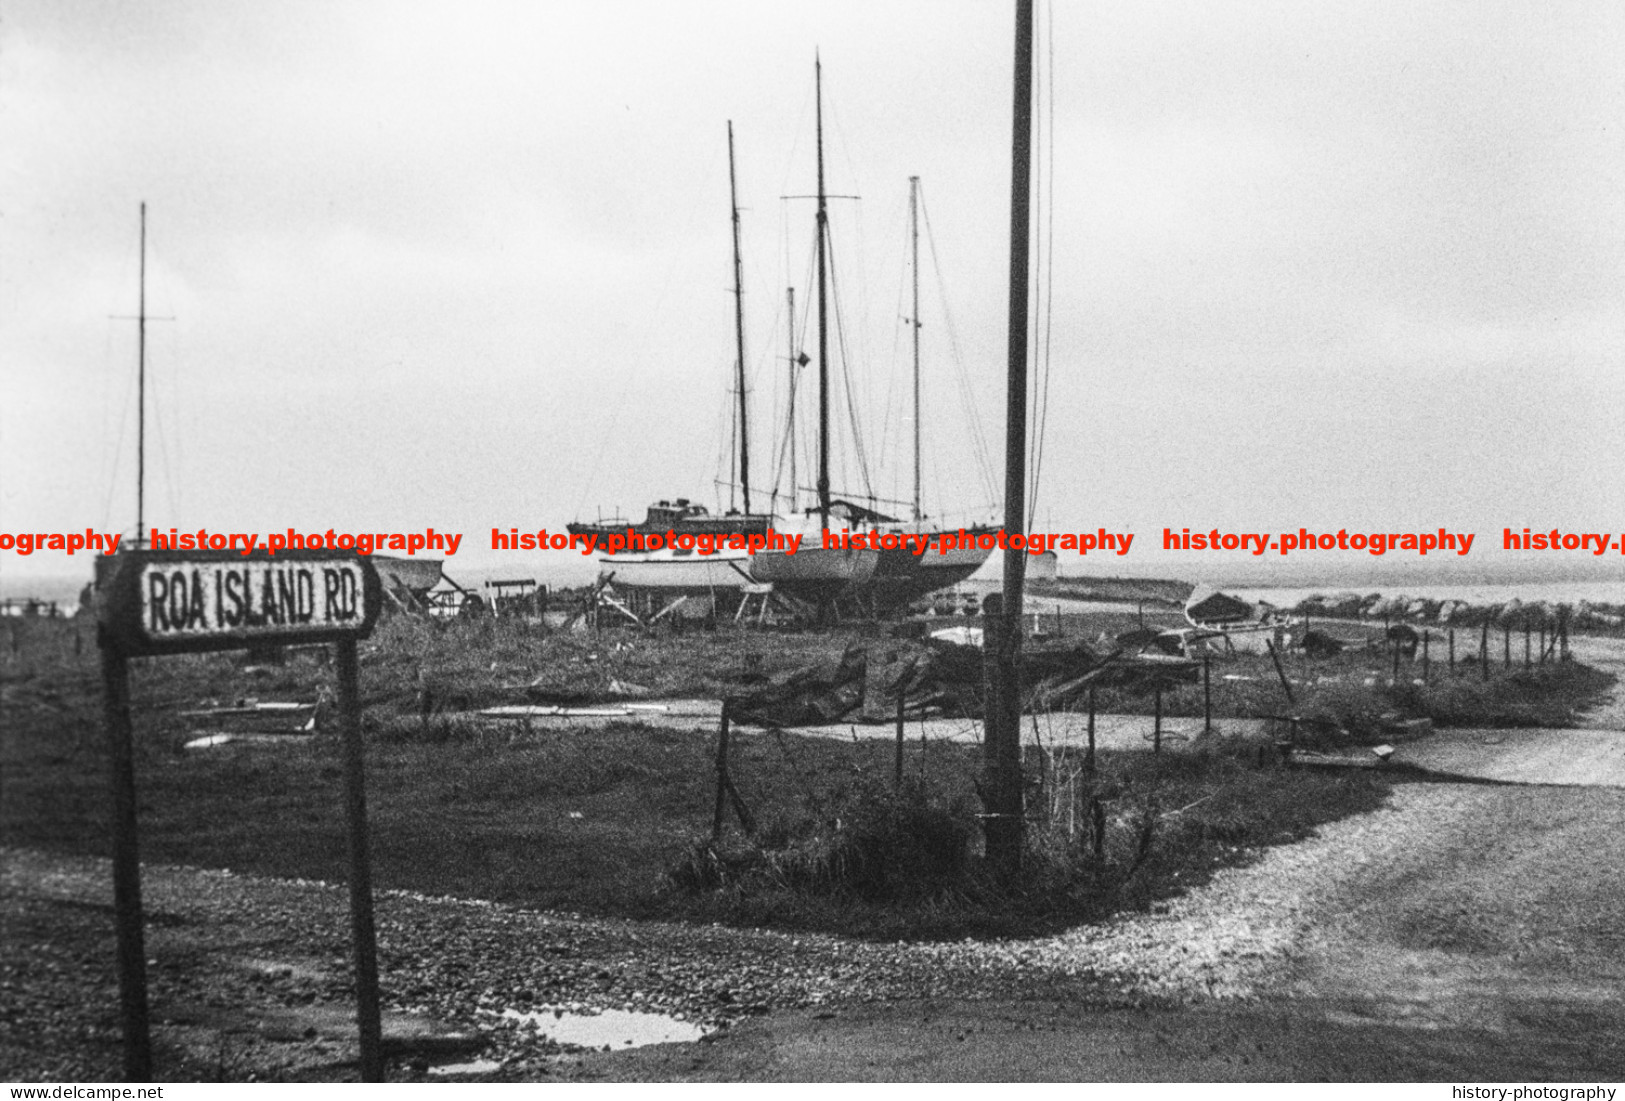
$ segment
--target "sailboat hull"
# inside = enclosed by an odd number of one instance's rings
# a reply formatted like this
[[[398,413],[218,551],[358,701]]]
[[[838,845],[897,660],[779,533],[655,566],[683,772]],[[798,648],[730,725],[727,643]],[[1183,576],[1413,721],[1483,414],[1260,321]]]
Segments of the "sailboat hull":
[[[859,595],[872,611],[881,614],[898,611],[925,595],[967,579],[979,569],[993,552],[976,547],[951,549],[944,555],[933,548],[918,557],[907,549],[883,551],[876,573]]]
[[[751,559],[750,577],[757,582],[772,584],[777,592],[801,599],[822,602],[839,598],[867,582],[874,576],[883,552],[868,550],[804,547],[794,555],[782,552],[760,552]]]
[[[743,552],[721,551],[708,555],[678,550],[641,553],[625,553],[601,557],[598,561],[603,575],[611,575],[615,587],[688,595],[740,590],[753,583],[749,556]]]

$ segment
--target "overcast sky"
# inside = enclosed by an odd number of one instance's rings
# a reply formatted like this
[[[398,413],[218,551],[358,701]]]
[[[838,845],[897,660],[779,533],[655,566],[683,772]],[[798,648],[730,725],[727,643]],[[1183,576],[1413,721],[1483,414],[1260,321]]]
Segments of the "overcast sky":
[[[1009,3],[94,3],[0,2],[0,530],[134,529],[136,324],[139,207],[148,202],[148,293],[149,325],[149,525],[220,529],[463,530],[466,561],[496,526],[533,530],[683,495],[717,504],[734,349],[726,122],[737,135],[755,485],[773,481],[786,381],[785,287],[807,303],[812,206],[813,171],[813,56],[824,59],[828,172],[832,203],[841,321],[877,495],[907,498],[907,178],[921,176],[931,230],[922,271],[929,509],[948,520],[987,510],[961,396],[968,392],[997,458],[1002,449],[1013,5]],[[1166,525],[1237,529],[1451,527],[1497,536],[1503,524],[1621,531],[1625,404],[1625,13],[1615,0],[1527,3],[1067,2],[1042,17],[1044,263],[1052,300],[1048,426],[1035,526],[1129,528],[1149,545]],[[0,569],[61,568],[6,553]],[[858,489],[850,446],[836,486]]]

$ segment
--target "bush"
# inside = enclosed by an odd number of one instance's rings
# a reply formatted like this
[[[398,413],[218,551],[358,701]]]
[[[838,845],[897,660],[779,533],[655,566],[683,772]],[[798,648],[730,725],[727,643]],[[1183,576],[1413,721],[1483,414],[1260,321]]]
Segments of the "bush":
[[[868,902],[907,903],[941,900],[963,894],[971,888],[971,843],[976,834],[974,816],[962,802],[943,800],[916,781],[898,791],[870,788],[856,791],[834,818],[775,819],[760,832],[756,841],[741,848],[720,849],[709,842],[697,843],[667,875],[674,885],[689,892],[724,888],[786,890],[800,894]]]

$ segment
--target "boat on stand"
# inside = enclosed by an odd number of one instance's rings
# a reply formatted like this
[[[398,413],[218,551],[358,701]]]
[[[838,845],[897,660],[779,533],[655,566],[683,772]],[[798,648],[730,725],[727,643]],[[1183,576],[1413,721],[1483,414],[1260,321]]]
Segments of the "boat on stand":
[[[817,504],[799,517],[803,540],[797,552],[765,551],[754,555],[750,567],[752,578],[772,585],[775,593],[812,605],[823,620],[848,611],[863,615],[885,615],[900,610],[922,595],[970,577],[992,553],[975,543],[940,554],[937,549],[944,531],[925,520],[920,499],[921,464],[918,275],[918,177],[911,178],[911,225],[914,302],[913,332],[914,368],[914,492],[912,521],[907,522],[832,496],[829,471],[830,363],[828,334],[829,228],[824,170],[821,62],[815,60],[816,192],[815,235],[817,346],[819,396]],[[861,537],[864,547],[824,546],[824,533],[837,534]],[[929,538],[931,546],[925,554],[916,554],[904,536]],[[887,536],[897,536],[897,546],[890,546]],[[977,534],[992,530],[983,526],[974,529]]]
[[[741,607],[747,596],[773,594],[782,606],[826,620],[845,614],[868,616],[894,614],[924,595],[966,579],[985,563],[992,551],[970,538],[944,553],[939,549],[942,536],[982,535],[994,530],[986,524],[947,530],[925,516],[921,501],[921,448],[918,256],[918,177],[911,178],[910,209],[913,280],[914,491],[911,520],[900,519],[832,493],[830,474],[831,358],[829,344],[829,220],[825,185],[820,62],[815,61],[817,174],[815,226],[818,407],[816,504],[783,517],[751,511],[739,226],[732,125],[728,135],[733,237],[739,483],[745,511],[714,514],[686,499],[656,502],[639,525],[616,519],[567,525],[572,534],[639,536],[658,544],[650,549],[599,556],[600,581],[633,594],[632,605],[646,613],[676,597],[705,596]],[[783,549],[748,550],[722,545],[724,537],[771,533],[800,538],[795,554]],[[795,426],[793,399],[788,434],[793,467]],[[843,537],[841,545],[826,545],[825,532]],[[919,539],[930,541],[925,554],[915,553]],[[792,364],[809,362],[795,353],[792,335]],[[792,471],[792,500],[798,488]]]
[[[737,468],[744,512],[710,513],[704,506],[683,498],[651,504],[641,525],[616,520],[567,524],[570,533],[641,538],[650,549],[623,551],[599,556],[600,582],[629,592],[637,609],[658,614],[671,597],[710,597],[714,604],[724,599],[737,605],[747,591],[761,591],[761,585],[749,574],[749,551],[722,545],[735,536],[764,535],[775,526],[772,514],[751,512],[751,500],[739,214],[732,121],[728,125],[729,166],[735,301]]]

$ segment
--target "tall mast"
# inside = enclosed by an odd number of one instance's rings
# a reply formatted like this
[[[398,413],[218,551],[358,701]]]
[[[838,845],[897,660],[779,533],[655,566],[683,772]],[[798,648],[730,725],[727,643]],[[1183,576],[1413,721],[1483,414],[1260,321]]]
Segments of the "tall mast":
[[[817,150],[817,211],[816,216],[817,304],[819,370],[819,457],[817,482],[818,504],[822,527],[828,529],[830,508],[829,458],[829,383],[826,306],[826,254],[827,220],[824,167],[821,98],[821,62],[815,52],[815,83]]]
[[[797,361],[795,338],[795,299],[793,285],[787,288],[787,324],[788,360],[790,373],[787,427],[789,444],[791,513],[796,513],[799,503],[799,491],[796,456],[797,449],[795,403],[798,370],[800,365]]]
[[[751,513],[749,468],[749,456],[742,299],[742,272],[740,238],[740,221],[735,178],[733,131],[730,119],[728,125],[731,211],[732,215],[735,312],[736,326],[736,381],[738,397],[739,449],[739,472],[745,514]]]
[[[910,176],[910,225],[912,249],[912,314],[910,319],[913,348],[913,399],[914,403],[913,462],[913,519],[917,522],[923,518],[921,495],[921,387],[920,364],[919,262],[917,213],[919,176]]]
[[[145,455],[145,349],[146,315],[145,311],[146,221],[146,205],[144,201],[140,204],[140,285],[138,305],[138,485],[136,549],[144,547],[144,477]]]

